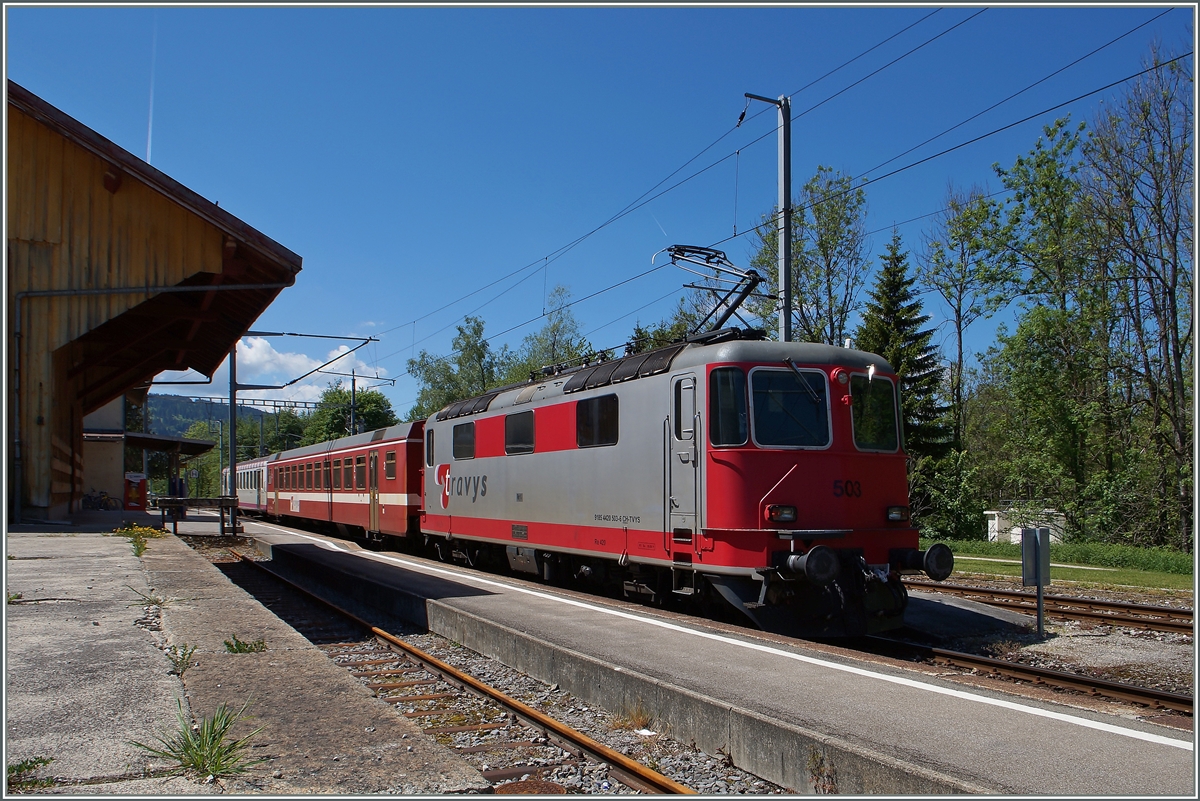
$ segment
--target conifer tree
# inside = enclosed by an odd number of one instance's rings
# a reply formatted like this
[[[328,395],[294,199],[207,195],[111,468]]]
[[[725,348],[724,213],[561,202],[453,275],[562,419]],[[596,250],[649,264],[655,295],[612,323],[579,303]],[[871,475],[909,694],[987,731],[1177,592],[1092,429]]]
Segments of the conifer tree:
[[[913,293],[914,277],[909,276],[907,252],[902,251],[900,234],[893,231],[893,237],[882,260],[882,266],[856,334],[856,348],[883,356],[900,377],[905,447],[910,456],[941,458],[951,447],[951,432],[945,421],[946,408],[937,402],[943,373],[936,349],[931,343],[934,329],[921,329],[931,318],[923,313],[922,303]]]

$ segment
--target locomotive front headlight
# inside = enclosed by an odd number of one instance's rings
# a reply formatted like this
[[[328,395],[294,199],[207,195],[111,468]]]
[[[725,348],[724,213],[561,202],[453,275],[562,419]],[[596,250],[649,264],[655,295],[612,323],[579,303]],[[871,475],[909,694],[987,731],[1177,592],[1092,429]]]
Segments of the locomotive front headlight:
[[[794,522],[796,519],[796,507],[792,506],[778,505],[772,505],[767,507],[766,514],[767,520],[774,522]]]
[[[892,506],[887,508],[887,520],[892,521],[908,521],[910,518],[910,511],[908,506]]]

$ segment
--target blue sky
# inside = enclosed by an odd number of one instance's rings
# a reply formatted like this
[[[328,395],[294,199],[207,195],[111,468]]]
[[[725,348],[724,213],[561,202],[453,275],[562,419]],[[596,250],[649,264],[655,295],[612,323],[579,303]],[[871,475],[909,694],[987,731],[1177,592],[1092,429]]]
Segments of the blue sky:
[[[712,245],[753,227],[778,199],[775,108],[754,102],[743,125],[729,134],[746,104],[744,93],[792,96],[794,190],[824,164],[855,176],[876,177],[1139,72],[1154,40],[1179,53],[1193,49],[1193,8],[1138,4],[1125,7],[979,7],[945,6],[716,8],[114,7],[5,6],[5,75],[302,256],[305,269],[253,326],[258,330],[380,338],[329,369],[396,378],[384,391],[402,416],[417,398],[417,384],[404,372],[414,351],[448,354],[456,325],[466,313],[483,317],[493,346],[513,346],[538,326],[548,290],[561,283],[579,300],[651,269],[652,254],[672,244]],[[1001,189],[991,165],[1010,166],[1057,116],[1091,120],[1112,88],[867,186],[871,260],[876,265],[897,223],[912,263],[920,258],[931,218],[911,220],[941,210],[948,187]],[[648,324],[669,315],[691,276],[669,265],[572,307],[593,346],[620,347],[638,320]],[[242,383],[284,383],[331,357],[335,341],[291,338],[243,341],[238,376]],[[1158,19],[986,114],[886,165],[889,160],[1162,14]],[[651,194],[709,168],[563,252],[564,247],[596,229],[710,145],[710,149]],[[254,394],[313,400],[333,377],[318,375],[283,392]],[[719,245],[736,265],[748,266],[753,237],[742,236]],[[161,387],[171,394],[224,395],[229,382],[223,368],[210,387]],[[982,351],[1007,313],[976,326],[971,345]],[[929,296],[925,308],[941,324],[944,313]],[[815,80],[878,44],[876,48],[814,85]]]

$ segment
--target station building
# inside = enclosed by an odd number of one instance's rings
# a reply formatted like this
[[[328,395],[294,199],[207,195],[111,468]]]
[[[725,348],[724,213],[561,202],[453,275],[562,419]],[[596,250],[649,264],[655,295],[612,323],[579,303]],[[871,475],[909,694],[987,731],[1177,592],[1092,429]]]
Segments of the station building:
[[[106,468],[87,461],[113,458],[95,450],[95,427],[83,421],[128,393],[141,396],[158,372],[191,368],[210,378],[226,356],[282,289],[293,284],[302,264],[299,256],[12,81],[8,81],[6,260],[6,492],[9,520],[63,519],[79,508],[87,478]]]

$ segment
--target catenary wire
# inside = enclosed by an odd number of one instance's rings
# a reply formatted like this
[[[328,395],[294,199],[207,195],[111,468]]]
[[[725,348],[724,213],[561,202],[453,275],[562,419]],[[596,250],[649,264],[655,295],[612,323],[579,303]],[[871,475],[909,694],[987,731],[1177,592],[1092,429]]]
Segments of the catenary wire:
[[[872,179],[866,180],[850,189],[828,195],[816,203],[828,202],[847,192],[875,183],[999,133],[1071,104],[1162,68],[1192,55],[1190,51],[1177,57],[1050,107],[971,139]],[[558,309],[569,307],[590,299],[657,271],[659,266],[564,305]],[[709,247],[716,247],[775,223],[772,219],[748,230],[715,242]],[[485,339],[486,342],[542,319],[547,314],[541,314]],[[453,358],[453,352],[434,361],[442,361]],[[814,207],[815,203],[796,209],[801,211]],[[410,373],[406,371],[395,377],[402,377]]]
[[[638,204],[642,199],[676,175],[735,131],[741,125],[740,120],[738,125],[733,126],[675,170],[604,222],[582,235],[542,257],[506,274],[483,286],[463,296],[406,323],[381,331],[380,336],[419,322],[525,271],[538,266],[544,269],[593,235],[645,204]],[[938,13],[941,9],[936,9],[870,47],[792,93],[795,96],[834,74]],[[908,53],[913,52],[934,39],[930,39]],[[458,317],[450,326],[465,318]],[[764,112],[752,114],[750,120]],[[933,38],[937,38],[947,32],[943,31]],[[437,332],[445,331],[448,325]]]

